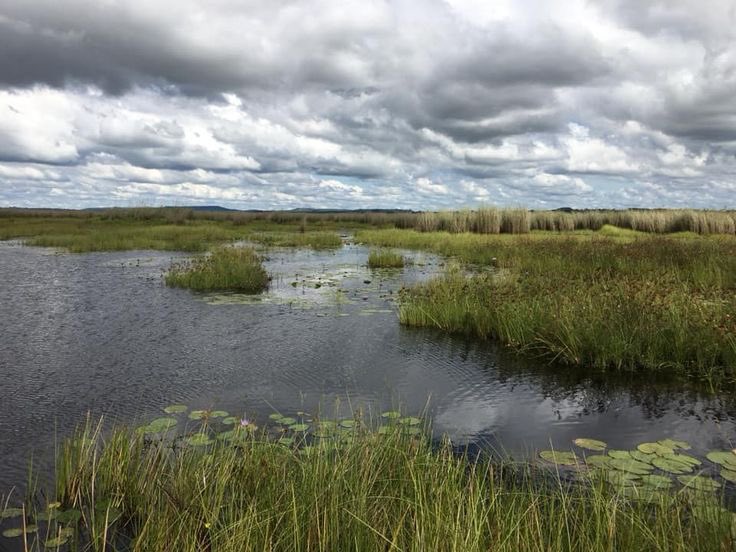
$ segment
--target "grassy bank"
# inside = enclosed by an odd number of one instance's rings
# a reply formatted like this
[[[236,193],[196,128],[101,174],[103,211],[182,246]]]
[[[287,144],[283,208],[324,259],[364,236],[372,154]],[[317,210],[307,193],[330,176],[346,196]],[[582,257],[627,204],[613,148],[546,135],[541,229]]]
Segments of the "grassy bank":
[[[374,245],[430,250],[480,267],[478,272],[469,276],[458,268],[431,282],[404,291],[399,311],[402,324],[437,327],[443,330],[494,338],[526,354],[601,369],[666,369],[706,378],[732,378],[736,367],[736,238],[654,237],[615,230],[578,235],[484,236],[472,234],[427,233],[393,230],[359,232],[358,239]]]
[[[369,252],[368,263],[367,262],[369,268],[402,268],[404,265],[404,259],[402,255],[396,252],[389,250],[382,249],[378,250],[372,250]]]
[[[230,431],[227,439],[215,439],[205,430],[181,441],[146,437],[140,433],[120,427],[102,438],[99,430],[88,429],[62,446],[57,461],[56,496],[25,505],[26,525],[36,522],[35,532],[25,535],[27,549],[37,550],[54,537],[70,543],[72,549],[98,550],[195,551],[391,550],[506,551],[559,550],[589,552],[623,550],[679,551],[732,549],[733,514],[720,508],[713,498],[704,502],[690,492],[646,494],[647,500],[631,499],[595,476],[575,485],[555,476],[554,471],[506,466],[455,454],[446,443],[439,446],[399,430],[381,433],[355,429],[336,443],[307,447],[274,443],[250,432]]]
[[[166,284],[173,287],[187,288],[199,291],[235,291],[243,293],[258,293],[267,288],[269,280],[268,275],[261,262],[260,258],[253,249],[238,247],[222,247],[214,250],[211,254],[173,265],[165,277]]]

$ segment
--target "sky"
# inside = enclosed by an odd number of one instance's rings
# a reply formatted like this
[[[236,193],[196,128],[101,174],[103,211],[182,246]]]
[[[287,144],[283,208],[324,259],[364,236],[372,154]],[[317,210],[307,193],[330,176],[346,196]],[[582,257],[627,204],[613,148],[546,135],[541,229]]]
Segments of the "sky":
[[[0,0],[0,206],[81,208],[106,206],[217,205],[240,209],[355,208],[451,209],[488,205],[543,208],[703,207],[736,209],[736,2],[732,0],[281,0]]]

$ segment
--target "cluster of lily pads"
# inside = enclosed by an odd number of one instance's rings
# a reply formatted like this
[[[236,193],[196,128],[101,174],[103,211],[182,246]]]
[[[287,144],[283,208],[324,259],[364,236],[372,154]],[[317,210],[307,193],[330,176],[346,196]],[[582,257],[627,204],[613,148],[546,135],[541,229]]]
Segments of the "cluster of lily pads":
[[[2,531],[2,535],[7,538],[23,537],[24,539],[33,538],[38,540],[47,549],[57,549],[73,540],[77,537],[79,523],[83,516],[83,512],[75,508],[62,509],[60,502],[49,502],[39,511],[26,510],[25,508],[9,507],[0,512],[0,519],[6,523],[12,523],[16,525]],[[93,507],[95,514],[105,517],[110,523],[120,516],[120,512],[108,501],[102,501]],[[93,513],[89,511],[88,516]]]
[[[655,500],[658,492],[672,489],[676,482],[689,492],[711,493],[723,488],[723,480],[736,483],[736,450],[709,452],[705,458],[713,465],[705,464],[704,460],[683,452],[692,449],[686,441],[669,439],[642,443],[632,450],[609,449],[605,442],[593,439],[581,438],[573,440],[574,445],[583,452],[550,450],[541,451],[539,455],[545,462],[573,469],[584,477],[589,475],[600,476],[632,498]],[[720,468],[719,474],[713,473],[716,467]]]

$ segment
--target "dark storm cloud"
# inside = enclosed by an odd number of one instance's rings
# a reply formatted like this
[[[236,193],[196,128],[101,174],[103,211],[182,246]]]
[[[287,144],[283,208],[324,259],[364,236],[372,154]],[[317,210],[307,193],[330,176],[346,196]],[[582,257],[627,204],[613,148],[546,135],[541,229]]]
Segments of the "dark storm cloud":
[[[688,196],[697,205],[736,203],[732,195],[736,146],[736,14],[729,0],[648,2],[621,0],[546,2],[539,0],[441,0],[331,1],[189,0],[169,1],[7,0],[0,7],[0,205],[46,197],[70,206],[99,201],[218,201],[252,207],[315,205],[372,206],[371,202],[393,202],[397,206],[455,206],[480,202],[543,205],[556,201],[579,205],[630,205],[640,193],[641,204],[682,203]],[[62,172],[54,175],[41,168],[54,165]]]

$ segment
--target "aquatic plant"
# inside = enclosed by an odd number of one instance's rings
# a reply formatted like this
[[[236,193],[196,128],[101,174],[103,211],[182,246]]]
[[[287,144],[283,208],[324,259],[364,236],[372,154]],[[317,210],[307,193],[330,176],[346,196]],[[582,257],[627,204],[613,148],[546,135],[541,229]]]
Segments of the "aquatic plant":
[[[260,258],[253,249],[238,247],[225,247],[214,250],[210,255],[196,258],[190,261],[173,265],[165,277],[166,284],[170,286],[187,288],[199,291],[220,291],[225,290],[243,293],[258,293],[267,288],[269,280],[268,275],[261,262]]]
[[[367,262],[369,268],[402,268],[405,263],[403,256],[396,252],[389,250],[381,249],[379,250],[372,250],[369,252],[368,263]]]

